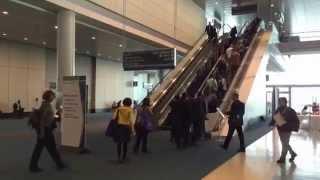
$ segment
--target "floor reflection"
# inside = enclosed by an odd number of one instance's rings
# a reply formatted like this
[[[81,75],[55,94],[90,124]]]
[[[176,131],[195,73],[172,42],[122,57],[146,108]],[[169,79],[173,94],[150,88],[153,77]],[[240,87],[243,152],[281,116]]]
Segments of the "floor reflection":
[[[239,153],[231,159],[215,170],[202,179],[209,180],[213,179],[226,180],[251,180],[303,180],[311,180],[320,179],[320,152],[319,148],[320,138],[320,131],[312,131],[302,130],[298,133],[294,133],[291,138],[290,144],[297,153],[298,155],[294,163],[290,163],[288,160],[290,156],[288,152],[287,160],[286,164],[278,165],[276,162],[280,155],[281,149],[281,145],[277,130],[274,130],[261,138],[247,148],[247,152],[244,154]]]

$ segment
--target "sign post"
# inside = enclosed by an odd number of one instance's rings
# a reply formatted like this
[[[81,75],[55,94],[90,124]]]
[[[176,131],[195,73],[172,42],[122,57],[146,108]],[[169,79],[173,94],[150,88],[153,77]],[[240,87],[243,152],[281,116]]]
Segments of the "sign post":
[[[81,153],[89,151],[85,148],[86,142],[86,101],[87,97],[86,88],[86,76],[65,76],[63,80],[63,110],[61,124],[61,143],[63,147],[70,149],[78,150]]]

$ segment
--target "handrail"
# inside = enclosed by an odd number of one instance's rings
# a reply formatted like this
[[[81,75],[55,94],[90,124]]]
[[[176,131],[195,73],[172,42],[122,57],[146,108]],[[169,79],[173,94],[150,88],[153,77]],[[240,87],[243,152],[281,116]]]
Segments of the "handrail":
[[[216,72],[217,70],[216,68],[219,63],[221,60],[219,57],[217,61],[215,64],[208,74],[204,80],[201,84],[200,88],[197,90],[196,95],[197,97],[200,93],[201,95],[201,93],[205,87],[208,80],[210,76]]]
[[[188,81],[190,82],[184,86],[180,86],[178,87],[178,91],[181,91],[181,89],[185,89],[186,90],[191,84],[190,79],[194,79],[196,75],[196,73],[193,73],[201,67],[199,67],[202,63],[202,61],[197,61],[197,64],[194,66],[198,68],[193,70],[187,75],[187,76],[182,83],[183,84],[184,84]],[[161,109],[160,113],[164,113],[163,112],[170,102],[174,97],[173,95],[166,103],[164,106],[165,107]],[[207,57],[202,59],[205,59],[203,60],[207,59]]]
[[[236,86],[237,87],[243,81],[243,77],[242,77],[244,72],[243,72],[245,67],[248,65],[248,61],[250,53],[253,49],[256,41],[259,35],[262,30],[260,26],[261,23],[259,23],[259,27],[256,32],[256,33],[252,39],[252,40],[246,53],[233,79],[226,93],[225,97],[224,97],[221,106],[220,104],[220,109],[225,110],[229,105],[229,101],[228,101],[233,93]]]
[[[169,75],[170,71],[167,73],[166,74],[160,81],[159,79],[159,81],[152,89],[149,93],[153,93],[151,92],[155,91],[156,87],[157,89],[158,87],[167,76]],[[200,41],[202,40],[203,36],[205,36],[205,33],[203,33],[198,40],[194,43],[192,47],[196,46],[199,42]],[[191,48],[190,52],[192,50]],[[182,59],[181,62],[183,61]]]
[[[197,42],[193,49],[192,48],[189,52],[177,66],[177,67],[167,74],[167,75],[162,82],[163,83],[158,83],[158,84],[152,91],[150,98],[152,101],[152,108],[157,104],[162,97],[173,84],[177,78],[177,76],[187,68],[189,64],[193,62],[196,58],[195,57],[199,55],[200,51],[204,46],[204,45],[207,41],[206,35],[204,33],[199,40]],[[160,89],[165,89],[163,90]]]

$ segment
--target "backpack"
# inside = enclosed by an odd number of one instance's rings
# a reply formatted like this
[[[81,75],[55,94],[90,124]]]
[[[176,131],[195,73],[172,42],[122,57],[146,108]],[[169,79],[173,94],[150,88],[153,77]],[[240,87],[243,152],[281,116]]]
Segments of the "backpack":
[[[28,121],[28,125],[32,127],[33,129],[37,129],[41,127],[40,126],[41,113],[40,109],[34,109],[31,114]]]

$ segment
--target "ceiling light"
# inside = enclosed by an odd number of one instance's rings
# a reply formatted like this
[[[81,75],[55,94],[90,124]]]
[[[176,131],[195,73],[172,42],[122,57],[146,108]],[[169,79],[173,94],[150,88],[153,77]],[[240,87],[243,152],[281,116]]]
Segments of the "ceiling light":
[[[277,15],[279,14],[276,12],[274,12],[275,17]]]
[[[2,14],[4,15],[8,15],[8,12],[7,11],[3,11]]]
[[[215,4],[218,5],[220,3],[216,2]]]
[[[88,54],[90,54],[90,51],[88,50],[85,52]]]
[[[270,7],[273,8],[274,6],[274,4],[270,4]]]
[[[27,41],[28,39],[28,37],[24,37],[24,40]]]
[[[2,36],[7,36],[7,34],[6,33],[2,33]]]
[[[121,44],[119,44],[119,47],[123,47],[123,45]]]
[[[101,56],[101,53],[97,53],[97,56]]]
[[[45,41],[43,41],[42,44],[45,45],[48,43]]]
[[[58,29],[58,26],[56,25],[55,24],[54,29]]]
[[[121,59],[119,58],[116,60],[121,61]]]
[[[97,38],[94,36],[92,36],[91,39],[94,40]]]

